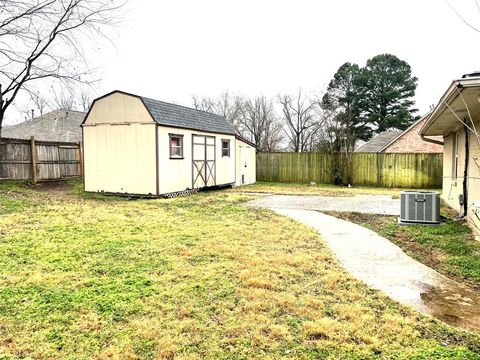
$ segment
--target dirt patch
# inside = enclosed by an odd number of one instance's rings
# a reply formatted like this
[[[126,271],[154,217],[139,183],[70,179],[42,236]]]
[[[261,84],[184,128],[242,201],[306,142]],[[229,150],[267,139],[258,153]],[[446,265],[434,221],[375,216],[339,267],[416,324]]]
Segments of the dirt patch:
[[[72,185],[63,181],[47,181],[43,182],[39,182],[34,184],[30,183],[26,185],[30,189],[42,192],[67,192],[71,190],[72,186]]]

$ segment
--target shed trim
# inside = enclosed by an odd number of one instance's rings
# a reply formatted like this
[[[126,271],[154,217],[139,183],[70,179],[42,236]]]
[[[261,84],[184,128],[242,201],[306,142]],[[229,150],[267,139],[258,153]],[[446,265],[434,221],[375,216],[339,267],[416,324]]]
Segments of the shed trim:
[[[257,148],[256,144],[255,144],[252,142],[248,140],[247,140],[241,136],[237,134],[235,136],[236,139],[241,141],[255,148],[256,150]]]

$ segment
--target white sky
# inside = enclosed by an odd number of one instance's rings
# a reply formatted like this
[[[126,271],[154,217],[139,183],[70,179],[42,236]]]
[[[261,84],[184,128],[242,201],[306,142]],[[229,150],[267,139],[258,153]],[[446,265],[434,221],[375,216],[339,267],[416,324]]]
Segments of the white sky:
[[[436,103],[451,81],[465,73],[480,70],[480,34],[468,28],[442,0],[338,0],[332,1],[310,0],[200,0],[130,0],[125,11],[124,20],[112,38],[115,47],[106,43],[96,50],[93,62],[99,64],[103,79],[96,91],[99,96],[116,88],[157,99],[191,106],[192,94],[215,96],[226,90],[240,94],[276,96],[280,92],[296,92],[300,86],[306,91],[322,92],[339,66],[348,61],[364,65],[367,59],[381,53],[391,53],[408,62],[419,79],[416,100],[421,113],[427,112],[430,104]],[[480,27],[480,14],[473,0],[451,0],[452,4],[467,18]]]

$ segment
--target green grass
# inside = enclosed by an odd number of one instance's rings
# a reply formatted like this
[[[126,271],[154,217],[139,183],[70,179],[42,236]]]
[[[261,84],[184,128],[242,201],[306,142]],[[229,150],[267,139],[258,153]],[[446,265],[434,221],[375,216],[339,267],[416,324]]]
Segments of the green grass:
[[[351,359],[388,358],[420,359],[443,358],[479,359],[480,339],[478,335],[453,329],[396,303],[355,280],[341,269],[324,243],[312,229],[266,210],[255,210],[241,205],[251,197],[229,192],[211,192],[173,199],[128,201],[122,198],[99,197],[82,194],[78,182],[63,190],[38,191],[23,185],[1,185],[0,206],[10,209],[0,217],[0,358],[67,359],[99,358],[150,359],[259,358],[280,359],[347,358]],[[25,202],[20,206],[7,205],[20,195]]]
[[[354,222],[371,229],[398,245],[409,255],[453,279],[480,290],[480,242],[475,240],[472,231],[464,221],[455,220],[456,213],[443,204],[441,214],[444,221],[441,225],[432,227],[416,225],[412,226],[397,226],[397,216],[385,216],[351,213],[330,213],[335,216]]]
[[[400,191],[407,189],[390,188],[392,189],[373,187],[350,187],[325,184],[316,184],[314,185],[298,183],[286,183],[264,182],[258,182],[254,184],[239,187],[229,190],[233,192],[250,193],[267,193],[287,195],[305,195],[328,196],[352,196],[365,194],[380,195],[387,195],[399,197]]]
[[[29,200],[32,193],[32,190],[28,188],[29,183],[25,182],[25,183],[20,184],[16,182],[8,181],[0,181],[0,215],[2,215],[20,211],[28,206],[33,206],[33,202]]]

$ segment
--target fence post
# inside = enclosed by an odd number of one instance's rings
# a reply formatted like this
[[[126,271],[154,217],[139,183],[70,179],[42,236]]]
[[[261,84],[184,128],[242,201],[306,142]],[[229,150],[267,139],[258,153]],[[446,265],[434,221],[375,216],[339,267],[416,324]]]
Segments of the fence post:
[[[82,143],[83,142],[79,141],[77,143],[78,148],[77,149],[77,157],[78,161],[77,166],[77,176],[79,176],[82,180],[83,178],[83,164],[82,147]]]
[[[37,168],[36,149],[36,145],[34,136],[31,136],[30,141],[31,151],[31,155],[32,175],[32,179],[33,183],[36,183],[37,181]]]

